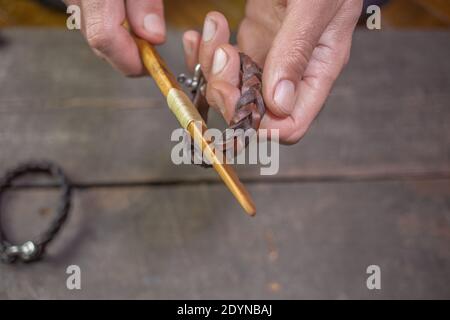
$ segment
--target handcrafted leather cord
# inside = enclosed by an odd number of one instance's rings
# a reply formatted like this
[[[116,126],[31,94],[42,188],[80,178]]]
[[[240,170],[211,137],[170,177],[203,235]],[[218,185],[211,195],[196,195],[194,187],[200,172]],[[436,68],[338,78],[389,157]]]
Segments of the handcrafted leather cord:
[[[237,103],[235,113],[232,119],[230,129],[242,129],[246,130],[251,128],[256,131],[258,130],[262,119],[265,113],[265,104],[261,93],[262,87],[262,71],[251,58],[240,52],[241,68],[240,78],[241,80],[241,96]]]
[[[262,88],[262,69],[248,56],[240,52],[240,62],[241,66],[240,75],[240,84],[241,96],[235,107],[235,112],[233,116],[228,129],[223,132],[223,140],[219,143],[215,141],[215,147],[225,153],[230,152],[230,147],[233,156],[236,157],[243,149],[247,147],[252,135],[248,134],[251,129],[253,134],[258,131],[261,121],[265,114],[266,108],[261,92]],[[206,87],[206,82],[201,72],[200,65],[197,65],[193,78],[189,79],[184,75],[180,75],[179,81],[191,90],[193,97],[193,101],[206,123],[209,106],[206,101],[205,97]],[[195,147],[192,142],[191,146],[193,163],[195,163],[196,153]],[[207,168],[212,167],[204,162],[200,166]]]
[[[6,174],[0,181],[0,209],[2,197],[6,190],[12,187],[13,181],[27,174],[45,174],[53,177],[60,186],[61,191],[60,200],[55,217],[51,223],[48,229],[33,241],[28,241],[21,245],[14,245],[8,239],[4,231],[2,224],[0,222],[0,258],[2,262],[8,263],[12,263],[19,259],[24,262],[29,262],[37,260],[44,254],[46,246],[52,241],[66,220],[71,206],[71,184],[61,168],[54,164],[49,162],[43,162],[22,164],[15,169],[6,173]]]

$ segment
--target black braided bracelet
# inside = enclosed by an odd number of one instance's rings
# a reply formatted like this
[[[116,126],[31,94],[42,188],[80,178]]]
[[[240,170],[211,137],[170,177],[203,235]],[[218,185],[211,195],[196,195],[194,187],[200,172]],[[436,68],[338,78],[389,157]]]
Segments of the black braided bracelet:
[[[46,246],[56,235],[66,220],[71,206],[71,184],[61,168],[54,164],[49,162],[34,162],[21,165],[11,171],[7,172],[5,176],[0,179],[0,209],[2,197],[5,191],[12,187],[13,181],[22,176],[29,174],[45,174],[54,178],[60,187],[61,191],[60,200],[57,210],[56,217],[52,221],[48,229],[33,241],[28,241],[21,245],[14,245],[8,240],[0,220],[0,258],[2,262],[8,263],[12,263],[18,260],[25,262],[29,262],[37,260],[44,254]]]

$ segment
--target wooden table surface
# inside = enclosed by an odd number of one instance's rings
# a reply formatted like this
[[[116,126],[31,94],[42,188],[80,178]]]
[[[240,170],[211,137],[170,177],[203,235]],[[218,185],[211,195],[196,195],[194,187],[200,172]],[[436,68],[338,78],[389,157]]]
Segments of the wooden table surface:
[[[45,260],[29,265],[0,265],[0,298],[156,298],[243,298],[255,298],[450,298],[450,45],[448,32],[361,32],[356,33],[352,59],[311,131],[298,145],[281,148],[280,174],[274,177],[260,177],[258,166],[238,167],[239,171],[254,197],[259,210],[257,218],[248,218],[212,172],[189,166],[176,167],[170,160],[170,134],[177,126],[161,95],[149,79],[125,79],[93,55],[78,33],[51,29],[7,29],[0,32],[0,173],[28,159],[50,159],[62,165],[78,186],[74,195],[74,208],[61,234],[50,246]],[[2,220],[15,240],[22,241],[41,231],[52,217],[56,191],[41,180],[7,194]],[[179,32],[173,31],[161,52],[175,71],[183,71]],[[73,264],[79,265],[82,273],[82,291],[69,291],[66,287],[66,267]],[[382,272],[382,290],[369,291],[366,286],[368,265],[380,265]]]

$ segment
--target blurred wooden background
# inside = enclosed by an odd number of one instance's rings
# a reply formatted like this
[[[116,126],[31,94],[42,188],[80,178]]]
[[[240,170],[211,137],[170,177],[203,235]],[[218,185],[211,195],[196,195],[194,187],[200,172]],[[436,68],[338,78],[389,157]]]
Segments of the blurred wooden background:
[[[383,8],[383,26],[397,28],[446,28],[450,27],[450,1],[446,0],[391,0],[390,3]],[[188,2],[183,0],[165,0],[167,18],[170,25],[182,28],[186,28],[190,27],[199,28],[202,24],[205,14],[212,10],[217,10],[222,12],[227,16],[230,21],[231,26],[235,29],[242,14],[245,6],[245,0],[192,0]],[[0,26],[39,26],[43,25],[52,26],[64,26],[66,17],[64,14],[42,6],[34,0],[0,0]]]
[[[189,3],[184,0],[165,0],[166,14],[168,21],[170,25],[185,28],[191,27],[196,28],[201,27],[204,18],[207,12],[213,10],[217,10],[226,14],[232,27],[236,28],[239,20],[244,11],[245,4],[245,0],[190,0]],[[65,14],[41,5],[39,1],[33,0],[0,0],[0,26],[40,26],[44,25],[51,26],[65,26],[66,16]]]

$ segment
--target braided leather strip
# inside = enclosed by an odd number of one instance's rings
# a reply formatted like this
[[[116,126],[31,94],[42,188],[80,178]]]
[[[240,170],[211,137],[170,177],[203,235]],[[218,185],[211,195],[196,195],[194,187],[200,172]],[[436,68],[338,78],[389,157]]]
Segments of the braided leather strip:
[[[230,147],[235,149],[233,151],[234,158],[241,152],[243,148],[247,147],[250,139],[245,133],[252,129],[256,132],[259,129],[261,121],[264,116],[266,108],[261,92],[262,88],[262,69],[248,56],[240,52],[240,61],[241,65],[240,76],[240,84],[241,96],[236,105],[234,114],[230,123],[229,129],[232,129],[233,135],[228,136],[229,130],[223,131],[223,140],[220,145],[216,142],[215,146],[221,151],[225,153]],[[200,166],[210,169],[210,165],[204,163]],[[202,115],[205,119],[207,114],[202,110]],[[194,148],[191,148],[193,153],[192,157],[194,160]],[[235,134],[241,132],[245,136]],[[200,106],[199,109],[204,109],[204,106]]]
[[[248,56],[240,52],[241,70],[240,76],[241,82],[241,96],[237,103],[235,113],[231,122],[231,129],[242,129],[246,130],[252,128],[257,131],[258,130],[262,119],[265,113],[265,104],[261,93],[262,87],[262,71],[254,61]]]

